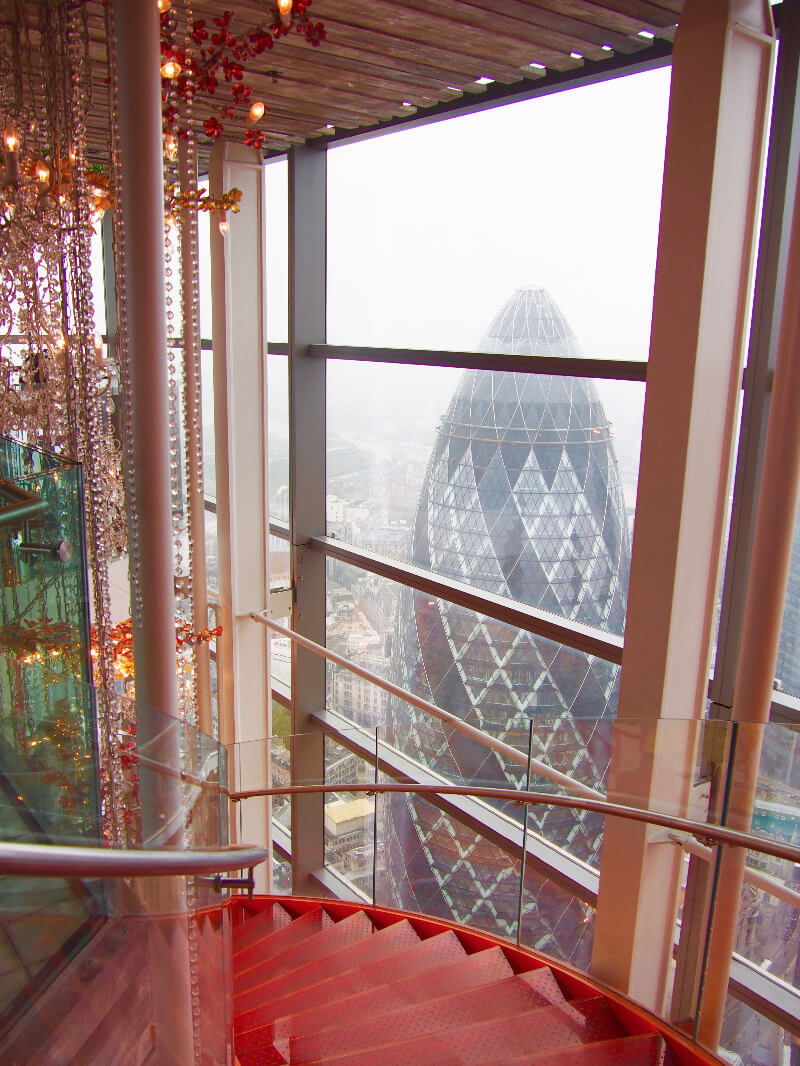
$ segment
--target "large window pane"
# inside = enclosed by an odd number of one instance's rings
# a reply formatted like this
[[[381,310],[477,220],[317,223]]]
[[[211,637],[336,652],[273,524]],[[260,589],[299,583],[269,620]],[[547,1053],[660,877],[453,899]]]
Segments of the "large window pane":
[[[623,632],[645,387],[640,383],[525,374],[331,361],[328,367],[327,526],[328,534],[564,617],[619,634]]]
[[[284,158],[267,163],[265,168],[266,182],[266,249],[267,259],[266,282],[267,308],[267,334],[269,342],[287,342],[288,338],[288,164]]]
[[[328,337],[329,343],[472,350],[498,308],[511,292],[534,281],[548,290],[565,314],[587,355],[646,360],[648,351],[670,74],[665,68],[529,100],[328,150]]]

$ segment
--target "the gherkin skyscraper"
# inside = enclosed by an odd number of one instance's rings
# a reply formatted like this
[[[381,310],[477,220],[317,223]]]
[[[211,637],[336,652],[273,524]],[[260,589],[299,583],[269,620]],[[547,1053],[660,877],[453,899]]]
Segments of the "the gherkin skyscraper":
[[[630,550],[629,534],[609,424],[593,382],[586,379],[496,371],[466,371],[443,418],[421,492],[411,544],[411,561],[436,572],[569,619],[619,633],[623,631]],[[406,588],[400,599],[395,663],[398,683],[527,752],[531,719],[534,724],[534,755],[590,785],[602,784],[608,762],[608,722],[616,710],[618,668],[606,662]],[[518,913],[518,873],[505,853],[422,800],[393,797],[386,810],[387,894],[396,904],[511,933]],[[521,785],[519,772],[490,751],[397,700],[390,707],[390,735],[400,750],[453,781],[499,785]],[[581,349],[564,316],[544,288],[532,287],[516,291],[494,318],[482,342],[484,352],[578,357]],[[575,904],[561,890],[529,870],[526,936],[541,948],[584,962],[590,925],[583,914],[566,915]],[[600,820],[563,809],[533,808],[530,827],[577,858],[592,861],[601,842]]]

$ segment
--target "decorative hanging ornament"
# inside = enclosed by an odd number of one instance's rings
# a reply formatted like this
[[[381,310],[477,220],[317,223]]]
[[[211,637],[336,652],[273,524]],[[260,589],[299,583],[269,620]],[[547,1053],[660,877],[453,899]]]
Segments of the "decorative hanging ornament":
[[[224,121],[235,117],[237,105],[248,108],[250,121],[259,121],[267,109],[263,101],[251,104],[252,88],[246,82],[245,64],[273,47],[274,43],[294,30],[315,48],[327,37],[322,21],[312,21],[309,12],[312,0],[275,0],[270,5],[271,13],[262,22],[237,34],[233,31],[234,11],[226,10],[210,24],[204,19],[191,21],[186,42],[178,43],[179,20],[171,3],[161,14],[161,63],[163,112],[165,135],[185,135],[186,125],[179,130],[186,103],[200,98],[213,112],[199,122],[203,132],[212,141],[224,133]],[[248,128],[244,140],[249,146],[260,147],[265,139],[263,133]],[[218,102],[217,93],[223,82],[229,84],[229,102]]]

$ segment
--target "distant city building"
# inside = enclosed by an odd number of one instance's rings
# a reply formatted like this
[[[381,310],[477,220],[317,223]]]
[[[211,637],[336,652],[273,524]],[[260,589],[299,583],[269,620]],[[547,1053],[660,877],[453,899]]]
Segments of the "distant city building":
[[[623,632],[630,554],[629,530],[608,420],[593,382],[582,378],[467,370],[442,421],[421,492],[411,546],[411,562],[448,577],[619,635]],[[394,676],[401,685],[525,751],[532,719],[535,755],[591,786],[602,784],[607,769],[610,734],[603,721],[616,713],[619,667],[404,587],[399,600]],[[396,904],[513,932],[518,910],[518,874],[505,854],[423,800],[394,797],[386,804],[387,887]],[[517,787],[525,780],[494,753],[394,698],[389,705],[390,738],[403,752],[453,781]],[[518,289],[493,320],[480,347],[488,352],[567,357],[581,355],[577,340],[557,305],[543,288]],[[537,904],[528,920],[527,940],[578,960],[587,954],[586,920],[561,922],[566,909],[579,906],[568,894],[531,874],[527,887]],[[598,817],[534,807],[530,827],[579,858],[591,860],[600,844],[602,824]]]

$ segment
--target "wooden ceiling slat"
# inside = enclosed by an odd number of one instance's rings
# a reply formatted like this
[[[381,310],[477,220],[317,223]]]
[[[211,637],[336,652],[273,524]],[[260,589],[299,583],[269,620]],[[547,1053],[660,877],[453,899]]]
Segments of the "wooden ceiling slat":
[[[443,44],[424,39],[408,40],[390,31],[372,29],[363,18],[354,16],[349,2],[344,15],[340,0],[316,0],[313,14],[326,22],[327,38],[320,48],[335,52],[341,46],[351,49],[357,58],[361,53],[371,62],[383,61],[401,70],[411,63],[411,69],[443,80],[447,84],[460,84],[460,79],[475,78],[487,73],[501,81],[512,83],[522,76],[519,67],[510,62],[507,55],[487,57],[483,49],[465,48],[445,35]],[[263,9],[246,0],[236,6],[242,16],[240,30],[259,21],[263,16]],[[281,50],[290,38],[280,40],[273,49],[262,56],[265,67],[279,67]],[[559,53],[552,53],[553,69],[570,69],[580,63]],[[199,13],[209,11],[209,0],[194,8]]]
[[[497,34],[468,25],[464,20],[454,20],[442,14],[442,10],[453,12],[454,4],[451,0],[429,0],[417,7],[388,0],[348,0],[347,6],[328,17],[332,33],[338,26],[367,27],[408,42],[424,50],[430,47],[432,41],[444,40],[451,51],[470,56],[481,56],[486,61],[512,68],[525,65],[535,60],[553,66],[561,60],[568,59],[573,48],[568,39],[543,31],[537,32],[535,41],[516,34],[499,39]],[[604,54],[593,46],[586,53],[600,59]]]
[[[407,100],[420,106],[429,106],[444,99],[452,99],[457,94],[440,90],[436,92],[406,86],[404,96],[402,86],[393,83],[388,86],[379,80],[365,77],[361,81],[338,70],[333,75],[329,67],[324,71],[293,64],[281,80],[297,86],[306,93],[313,95],[320,76],[324,77],[327,85],[340,95],[347,93],[359,100],[365,99],[360,91],[361,86],[378,107],[397,106]],[[271,79],[268,75],[256,73],[248,76],[247,82],[253,88],[254,98],[262,99],[268,105],[274,87]]]
[[[500,13],[521,21],[529,22],[533,25],[545,25],[566,34],[570,34],[582,43],[586,41],[601,47],[608,44],[614,51],[629,54],[648,47],[648,42],[635,36],[637,31],[619,32],[611,26],[600,26],[583,18],[577,18],[571,13],[566,13],[562,10],[556,10],[555,6],[538,3],[534,6],[521,0],[470,0],[466,6],[479,8],[490,13]]]
[[[640,28],[645,28],[655,32],[671,27],[678,19],[682,5],[681,0],[671,3],[661,0],[657,3],[646,0],[602,0],[603,7],[639,20],[641,24]]]
[[[597,27],[602,31],[612,31],[626,38],[636,36],[642,27],[641,20],[611,9],[604,0],[517,0],[523,5],[534,10],[541,9],[569,15]]]
[[[357,59],[346,57],[320,49],[309,56],[297,49],[281,56],[281,63],[275,67],[290,77],[297,77],[314,82],[323,76],[354,90],[362,83],[369,85],[374,93],[383,92],[393,99],[404,99],[412,92],[419,96],[435,96],[442,93],[443,85],[442,79],[419,76],[404,70],[401,76],[392,68],[368,62],[361,56]]]
[[[377,112],[390,113],[400,108],[402,103],[396,96],[391,98],[371,96],[364,92],[359,93],[339,88],[329,82],[314,85],[290,78],[283,77],[274,83],[268,75],[254,71],[247,74],[247,81],[258,98],[263,98],[268,108],[273,103],[292,99],[312,102],[321,108],[330,106],[353,117],[373,115]],[[219,103],[224,106],[231,97],[223,92]]]
[[[498,81],[509,83],[519,80],[530,63],[535,61],[559,71],[574,69],[581,65],[582,61],[566,54],[542,48],[528,49],[514,57],[518,62],[508,62],[511,58],[506,51],[499,58],[496,49],[480,49],[472,48],[453,38],[448,41],[448,51],[389,31],[364,30],[354,24],[339,23],[337,29],[348,29],[350,41],[358,41],[358,47],[369,53],[381,54],[387,51],[399,63],[405,64],[408,59],[434,63],[441,62],[453,70],[457,79],[489,76]]]
[[[650,43],[640,30],[671,40],[684,0],[345,0],[313,0],[312,18],[326,23],[327,38],[319,48],[311,48],[302,35],[293,33],[275,43],[273,48],[245,63],[245,81],[269,109],[258,125],[268,150],[281,152],[289,144],[330,135],[327,125],[349,130],[372,126],[442,102],[456,100],[460,93],[481,94],[486,88],[476,82],[485,76],[508,85],[543,76],[543,69],[529,66],[534,62],[557,72],[577,69],[584,63],[571,52],[597,62],[610,58],[609,48],[620,54],[645,54]],[[90,0],[86,7],[92,80],[92,107],[86,133],[93,158],[108,153],[106,8],[102,0]],[[206,20],[208,30],[227,7],[235,12],[233,32],[242,33],[265,20],[271,0],[193,0],[193,18]],[[197,121],[231,102],[230,85],[222,82],[215,98],[195,102]],[[236,104],[234,119],[222,119],[227,134],[243,137],[249,123],[247,108]],[[210,145],[201,134],[199,148],[201,158],[206,158]],[[283,74],[275,85],[266,72],[276,69]]]
[[[404,5],[420,11],[432,11],[463,25],[473,26],[491,34],[500,42],[511,40],[523,45],[539,46],[543,44],[570,53],[575,51],[597,60],[607,58],[608,54],[602,47],[612,36],[620,50],[627,51],[641,47],[628,38],[602,31],[583,22],[516,0],[436,0],[404,0]]]
[[[519,63],[515,65],[507,54],[498,55],[471,49],[455,39],[448,40],[447,49],[403,36],[391,31],[361,27],[353,23],[338,22],[331,32],[336,34],[335,39],[358,48],[371,59],[379,55],[387,54],[393,57],[398,65],[404,65],[409,60],[415,62],[419,60],[433,64],[441,63],[443,75],[449,71],[456,84],[490,75],[495,80],[510,84],[521,79],[523,75],[522,67],[530,61],[524,56],[519,58]],[[581,61],[553,54],[548,56],[548,63],[559,68],[573,67]]]

